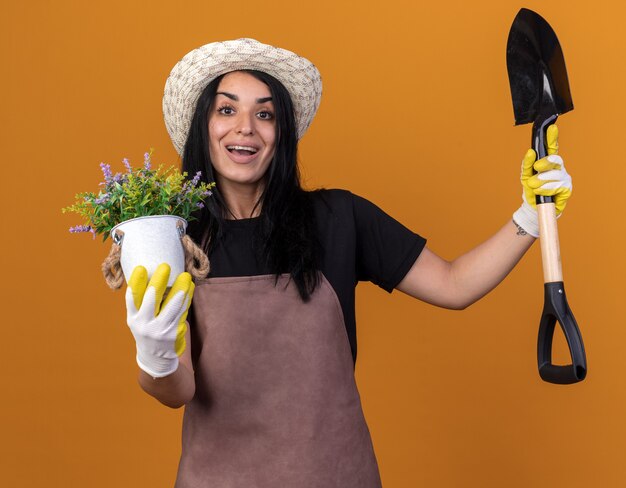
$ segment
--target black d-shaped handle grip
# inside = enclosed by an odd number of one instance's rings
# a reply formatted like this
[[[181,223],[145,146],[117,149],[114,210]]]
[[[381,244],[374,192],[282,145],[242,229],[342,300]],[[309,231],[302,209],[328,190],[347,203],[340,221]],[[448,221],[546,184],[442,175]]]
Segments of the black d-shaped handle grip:
[[[544,381],[557,384],[569,384],[582,381],[585,377],[587,372],[586,357],[582,338],[575,319],[568,305],[563,282],[550,282],[544,284],[544,307],[539,329],[538,342],[538,362],[539,374]],[[572,361],[569,365],[558,366],[552,364],[552,345],[555,326],[558,321],[567,341]]]

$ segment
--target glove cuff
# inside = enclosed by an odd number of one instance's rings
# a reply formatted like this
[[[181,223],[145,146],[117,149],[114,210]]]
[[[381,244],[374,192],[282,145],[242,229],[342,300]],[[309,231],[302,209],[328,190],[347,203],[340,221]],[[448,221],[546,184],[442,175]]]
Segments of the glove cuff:
[[[524,201],[520,208],[513,213],[513,221],[528,234],[536,238],[539,238],[539,231],[538,216],[536,210]]]
[[[138,366],[144,371],[155,379],[167,376],[173,373],[177,370],[179,361],[178,356],[171,358],[155,356],[144,352],[138,349],[136,359]]]

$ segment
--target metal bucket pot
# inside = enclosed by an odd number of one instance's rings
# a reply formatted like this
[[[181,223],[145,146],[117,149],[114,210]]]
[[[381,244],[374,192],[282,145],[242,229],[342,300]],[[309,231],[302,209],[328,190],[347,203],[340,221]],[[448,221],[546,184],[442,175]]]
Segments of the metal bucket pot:
[[[180,217],[168,215],[159,215],[130,219],[119,224],[110,231],[113,241],[121,247],[121,268],[128,283],[133,270],[138,265],[143,265],[147,270],[150,278],[160,263],[166,263],[170,265],[171,270],[168,283],[168,287],[172,285],[176,277],[185,270],[185,257],[181,239],[184,235],[187,227],[187,221]]]

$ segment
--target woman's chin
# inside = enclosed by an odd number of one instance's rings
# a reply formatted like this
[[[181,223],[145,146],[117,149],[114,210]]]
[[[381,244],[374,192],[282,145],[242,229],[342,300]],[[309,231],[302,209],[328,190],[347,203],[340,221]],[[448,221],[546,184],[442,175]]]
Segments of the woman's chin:
[[[231,174],[218,177],[218,183],[222,191],[226,188],[245,187],[256,188],[263,185],[263,180],[262,175],[240,174]]]

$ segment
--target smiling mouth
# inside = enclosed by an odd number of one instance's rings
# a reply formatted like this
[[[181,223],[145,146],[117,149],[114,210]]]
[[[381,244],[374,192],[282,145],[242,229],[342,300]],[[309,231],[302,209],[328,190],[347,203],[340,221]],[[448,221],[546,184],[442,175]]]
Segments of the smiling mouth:
[[[230,145],[225,147],[230,153],[235,154],[242,156],[250,156],[256,154],[259,149],[249,146]]]

